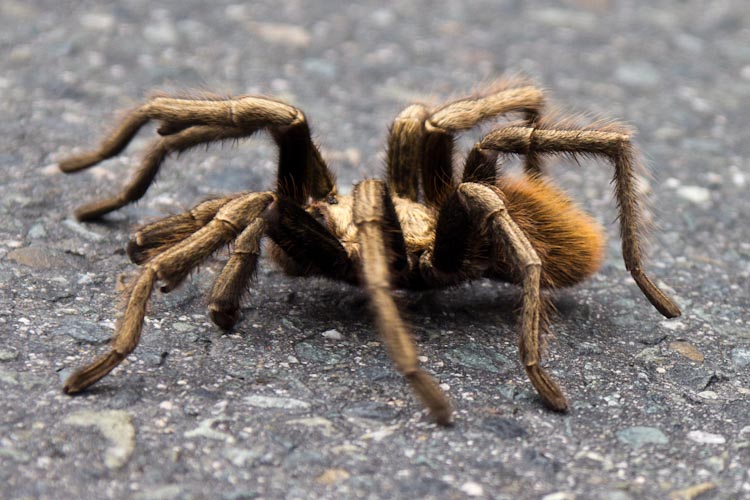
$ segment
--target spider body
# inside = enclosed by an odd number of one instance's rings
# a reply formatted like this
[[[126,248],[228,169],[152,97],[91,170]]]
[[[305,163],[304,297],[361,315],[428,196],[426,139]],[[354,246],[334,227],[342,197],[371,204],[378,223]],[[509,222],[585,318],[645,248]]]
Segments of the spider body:
[[[240,318],[240,300],[255,271],[264,237],[268,237],[267,251],[287,274],[299,276],[319,275],[362,286],[367,293],[379,333],[395,365],[439,424],[451,423],[451,404],[434,379],[419,367],[416,349],[390,292],[395,287],[418,289],[444,287],[483,277],[521,286],[519,352],[526,373],[544,403],[553,410],[566,411],[569,403],[553,377],[541,365],[548,308],[543,290],[572,286],[594,273],[603,261],[604,230],[546,177],[543,158],[557,154],[602,158],[613,166],[625,266],[649,301],[667,318],[681,314],[678,307],[644,273],[641,262],[639,197],[634,187],[637,159],[628,129],[615,122],[582,125],[570,120],[546,120],[540,117],[544,95],[532,85],[518,81],[497,84],[482,93],[432,108],[417,104],[409,106],[395,118],[389,133],[386,181],[368,179],[357,184],[351,195],[339,195],[333,177],[312,139],[303,112],[276,99],[252,96],[233,98],[178,98],[159,95],[131,112],[96,150],[69,158],[59,165],[64,172],[79,171],[120,153],[141,127],[150,120],[161,121],[160,138],[153,141],[134,180],[117,196],[80,207],[76,213],[80,220],[91,220],[142,197],[168,154],[215,141],[241,138],[266,129],[279,147],[277,183],[274,191],[242,192],[204,202],[187,211],[141,227],[128,244],[128,256],[143,269],[130,290],[127,306],[108,353],[70,375],[63,389],[70,394],[81,391],[112,371],[137,345],[150,296],[158,281],[164,293],[178,286],[199,263],[230,242],[233,250],[208,299],[212,320],[225,330],[233,327]],[[525,120],[497,127],[476,143],[466,157],[460,182],[453,171],[454,136],[487,120],[516,112]],[[497,164],[499,156],[524,156],[523,175],[510,176]]]
[[[560,288],[572,286],[586,279],[599,268],[604,256],[605,230],[590,216],[583,211],[560,189],[538,177],[521,176],[517,178],[506,178],[497,182],[498,193],[503,196],[509,215],[528,237],[530,243],[542,261],[542,286],[548,288]],[[420,289],[451,285],[484,277],[500,281],[520,284],[520,277],[513,270],[512,260],[500,250],[493,255],[485,239],[479,238],[468,242],[464,251],[473,265],[459,273],[448,264],[443,268],[420,267],[420,260],[429,257],[434,246],[439,213],[425,205],[406,198],[393,196],[392,200],[404,239],[408,267],[391,278],[393,286],[399,288]],[[359,247],[357,230],[353,216],[353,197],[348,195],[313,202],[307,209],[340,242],[352,260],[354,270],[359,266]],[[313,269],[298,269],[294,260],[288,258],[277,244],[272,246],[271,254],[288,274],[307,276],[321,273]],[[359,276],[355,272],[348,277],[354,284],[359,284]],[[469,225],[471,220],[464,220],[463,224]],[[427,275],[422,274],[428,268]]]

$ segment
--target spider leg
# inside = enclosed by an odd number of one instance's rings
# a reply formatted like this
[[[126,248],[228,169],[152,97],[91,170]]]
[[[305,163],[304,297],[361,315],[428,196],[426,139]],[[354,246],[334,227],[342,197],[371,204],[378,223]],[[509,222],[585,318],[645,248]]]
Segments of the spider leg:
[[[518,112],[523,113],[529,125],[535,122],[544,103],[543,91],[521,80],[500,81],[480,94],[457,100],[431,110],[420,104],[409,106],[398,115],[392,124],[388,142],[387,167],[389,187],[396,195],[416,200],[420,173],[425,200],[429,204],[439,207],[455,188],[453,177],[453,145],[456,133],[473,128],[482,122],[504,114]],[[541,164],[536,157],[530,156],[525,165],[527,171],[541,172]]]
[[[213,322],[224,330],[229,330],[240,319],[240,300],[247,286],[255,272],[260,253],[260,243],[266,229],[266,222],[260,216],[246,227],[235,240],[231,254],[221,273],[214,284],[209,300],[209,311]]]
[[[681,314],[678,306],[648,278],[642,267],[642,254],[639,235],[643,224],[640,209],[641,201],[635,187],[635,173],[640,168],[629,130],[616,123],[599,126],[581,127],[566,123],[552,124],[541,123],[539,128],[510,126],[493,130],[478,143],[475,149],[496,151],[504,154],[523,155],[531,151],[540,155],[560,154],[601,157],[612,163],[614,170],[615,197],[618,205],[623,257],[626,267],[641,290],[654,307],[666,317],[673,318]]]
[[[212,221],[184,240],[155,257],[145,264],[130,293],[125,313],[116,330],[109,352],[70,375],[64,385],[63,390],[67,393],[79,392],[101,379],[124,360],[135,348],[139,341],[149,299],[157,280],[163,281],[162,292],[170,291],[183,281],[190,271],[219,248],[233,240],[247,227],[253,227],[253,224],[276,196],[271,193],[250,193],[231,201],[218,212]]]
[[[420,258],[420,272],[431,286],[449,286],[481,277],[489,263],[487,256],[482,257],[483,252],[481,247],[487,239],[483,229],[471,215],[465,199],[457,188],[442,206],[438,215],[434,244],[431,250],[425,251]]]
[[[127,253],[132,262],[140,265],[185,239],[210,222],[222,207],[238,197],[249,193],[237,193],[224,197],[207,200],[185,212],[166,217],[140,227],[135,233],[129,242],[127,248]]]
[[[472,232],[484,239],[490,239],[494,254],[498,254],[511,261],[518,275],[518,282],[523,286],[523,293],[519,345],[520,356],[530,381],[546,405],[555,411],[567,411],[568,403],[557,382],[540,365],[543,350],[540,335],[541,326],[546,324],[545,304],[540,291],[542,264],[540,259],[527,237],[508,213],[498,188],[475,183],[461,183],[453,196],[456,210],[451,210],[452,227],[447,222],[442,226],[444,230],[470,226]],[[439,224],[432,263],[439,271],[451,273],[466,272],[461,269],[469,259],[464,259],[468,249],[469,235],[441,233]]]
[[[267,234],[283,253],[273,255],[285,268],[290,275],[304,275],[321,274],[333,279],[351,282],[355,281],[353,266],[348,253],[340,242],[326,228],[300,206],[288,199],[280,198],[263,214],[267,225]]]
[[[243,130],[236,128],[205,126],[194,126],[171,135],[154,140],[142,160],[140,167],[127,185],[117,195],[80,206],[75,211],[76,217],[82,221],[89,221],[97,219],[103,215],[118,209],[141,198],[155,179],[162,164],[169,154],[182,152],[200,144],[232,138],[239,138],[246,134]]]
[[[388,251],[388,239],[385,229],[390,225],[386,198],[390,197],[382,181],[368,180],[356,185],[354,192],[354,222],[357,227],[360,247],[361,278],[370,300],[371,306],[375,315],[377,327],[389,354],[399,372],[405,377],[437,423],[447,426],[451,421],[451,410],[449,400],[432,377],[419,368],[416,348],[401,318],[391,292]]]
[[[290,197],[299,203],[304,203],[309,195],[320,199],[336,193],[333,177],[312,140],[305,116],[299,109],[269,98],[246,96],[232,99],[183,99],[167,97],[155,97],[129,113],[117,128],[103,140],[98,149],[70,157],[60,162],[61,170],[68,173],[85,169],[122,152],[141,127],[151,120],[160,120],[162,124],[158,131],[163,137],[154,141],[144,158],[140,169],[134,178],[121,193],[111,198],[85,205],[75,212],[80,220],[92,220],[141,198],[154,179],[162,163],[170,153],[183,151],[197,145],[217,141],[247,137],[264,128],[269,129],[280,150],[277,181],[279,193]]]

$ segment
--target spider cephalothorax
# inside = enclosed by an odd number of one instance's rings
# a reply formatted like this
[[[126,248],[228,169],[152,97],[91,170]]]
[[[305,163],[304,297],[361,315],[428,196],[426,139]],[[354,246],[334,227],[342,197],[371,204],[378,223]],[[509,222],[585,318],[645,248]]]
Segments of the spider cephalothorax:
[[[266,129],[280,148],[275,191],[238,193],[203,202],[187,212],[159,220],[137,230],[128,247],[129,257],[143,268],[132,286],[124,315],[108,352],[67,379],[64,392],[77,393],[104,377],[137,346],[152,287],[159,281],[163,292],[171,291],[202,261],[231,241],[234,248],[209,297],[209,310],[214,323],[227,330],[240,319],[240,299],[254,273],[264,237],[270,238],[270,254],[288,274],[304,276],[320,275],[365,287],[380,334],[393,361],[438,423],[447,424],[452,419],[449,400],[432,377],[420,369],[415,346],[393,300],[392,287],[421,289],[446,286],[482,277],[516,283],[522,287],[519,350],[528,377],[548,408],[564,412],[569,404],[555,380],[540,366],[547,307],[542,290],[574,285],[597,270],[603,258],[604,230],[544,175],[543,158],[557,154],[602,158],[613,165],[624,261],[628,270],[649,301],[667,318],[680,315],[678,307],[644,274],[639,239],[640,215],[636,179],[637,160],[628,128],[614,122],[582,125],[571,120],[546,120],[539,115],[544,101],[541,91],[522,81],[499,83],[478,94],[434,108],[415,103],[396,116],[388,135],[387,180],[365,180],[356,185],[351,196],[338,195],[332,175],[313,141],[303,112],[287,104],[267,97],[205,98],[154,97],[131,112],[97,150],[71,157],[59,164],[63,172],[79,171],[120,153],[143,125],[154,119],[162,124],[134,179],[119,195],[80,207],[75,213],[80,220],[92,220],[142,197],[167,156],[201,144],[249,136]],[[476,143],[466,157],[460,183],[454,177],[453,148],[456,134],[508,113],[519,113],[524,121],[497,127]],[[523,174],[511,177],[498,167],[498,156],[525,156]]]

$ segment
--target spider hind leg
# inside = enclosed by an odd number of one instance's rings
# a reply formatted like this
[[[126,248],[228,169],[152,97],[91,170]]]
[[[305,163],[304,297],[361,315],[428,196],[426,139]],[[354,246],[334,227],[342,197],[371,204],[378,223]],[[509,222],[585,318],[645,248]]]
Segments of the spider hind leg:
[[[568,402],[557,382],[541,365],[544,346],[542,334],[546,324],[548,306],[541,292],[543,268],[542,260],[522,228],[514,220],[504,202],[502,191],[497,187],[474,183],[462,183],[457,189],[456,196],[457,202],[462,204],[468,220],[473,220],[475,235],[488,240],[494,254],[507,262],[512,280],[522,286],[522,301],[520,323],[519,350],[521,359],[529,379],[546,406],[556,411],[567,411]],[[439,248],[435,248],[435,255],[439,255]]]

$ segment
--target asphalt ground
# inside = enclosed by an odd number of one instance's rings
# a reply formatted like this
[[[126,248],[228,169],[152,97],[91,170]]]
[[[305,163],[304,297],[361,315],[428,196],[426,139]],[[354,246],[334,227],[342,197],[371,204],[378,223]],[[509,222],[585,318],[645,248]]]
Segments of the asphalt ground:
[[[748,103],[750,99],[750,4],[744,0],[625,2],[602,0],[471,2],[227,2],[167,1],[71,2],[0,0],[0,390],[0,482],[3,498],[542,498],[547,499],[744,498],[750,495],[750,330],[748,322],[750,260]],[[60,386],[71,370],[104,349],[118,316],[119,284],[135,276],[123,248],[137,225],[187,208],[209,195],[273,187],[276,153],[266,137],[202,149],[169,160],[144,199],[95,223],[77,223],[71,215],[76,205],[114,193],[128,178],[154,129],[146,130],[122,156],[75,176],[62,176],[55,163],[71,152],[94,146],[121,110],[134,106],[153,90],[268,94],[303,108],[344,193],[359,179],[382,176],[387,125],[404,106],[416,100],[435,102],[465,94],[507,73],[529,75],[562,109],[621,119],[633,125],[652,176],[643,180],[653,226],[647,268],[681,305],[683,317],[665,321],[645,300],[623,267],[610,184],[611,168],[601,163],[560,161],[550,170],[554,179],[609,229],[608,253],[602,270],[586,283],[553,295],[558,312],[546,362],[573,402],[565,416],[544,409],[518,362],[514,307],[519,293],[512,287],[483,281],[435,293],[396,293],[426,366],[447,389],[455,406],[455,426],[435,427],[393,368],[375,332],[362,291],[324,280],[288,278],[264,258],[236,329],[225,335],[207,319],[205,295],[227,255],[220,253],[171,294],[155,294],[140,345],[126,363],[81,397],[64,396]],[[482,135],[480,130],[459,143],[462,149]]]

